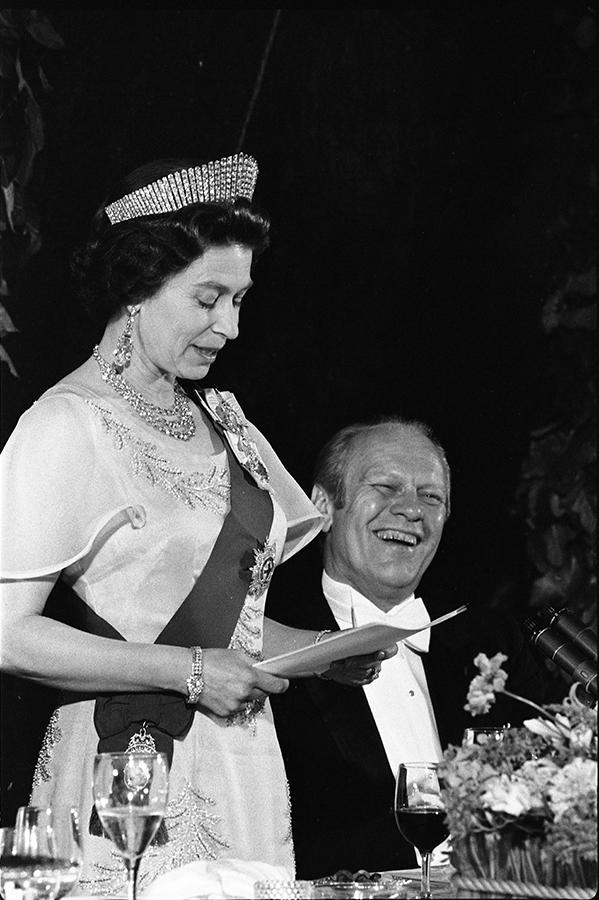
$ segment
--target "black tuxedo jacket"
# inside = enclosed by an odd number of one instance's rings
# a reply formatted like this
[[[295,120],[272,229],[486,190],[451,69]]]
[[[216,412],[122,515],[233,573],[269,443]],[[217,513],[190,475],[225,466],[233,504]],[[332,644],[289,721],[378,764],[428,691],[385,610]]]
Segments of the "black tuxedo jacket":
[[[331,874],[340,869],[377,871],[416,866],[414,850],[399,834],[393,814],[394,778],[363,690],[316,678],[293,679],[287,692],[270,698],[290,787],[297,877],[310,879]],[[470,679],[477,673],[472,658],[481,651],[491,655],[500,650],[508,655],[509,689],[538,701],[544,699],[544,672],[531,655],[515,622],[485,613],[467,612],[432,629],[429,652],[422,657],[442,747],[461,742],[465,726],[474,725],[518,723],[532,714],[531,709],[500,696],[489,715],[474,719],[463,708]],[[297,604],[286,604],[288,615],[281,615],[283,605],[274,600],[267,607],[267,614],[294,627],[321,629],[338,627],[323,594],[315,591]]]

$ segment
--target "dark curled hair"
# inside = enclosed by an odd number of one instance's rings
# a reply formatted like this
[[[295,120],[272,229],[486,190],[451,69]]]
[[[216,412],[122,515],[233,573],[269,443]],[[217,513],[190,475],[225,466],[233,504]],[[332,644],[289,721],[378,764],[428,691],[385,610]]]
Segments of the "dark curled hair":
[[[72,253],[71,272],[73,287],[84,307],[96,321],[105,322],[124,305],[140,303],[157,292],[168,279],[184,269],[210,247],[239,244],[252,250],[256,258],[268,247],[270,223],[268,215],[243,198],[219,203],[193,204],[175,212],[140,217],[111,225],[105,213],[105,205],[173,171],[202,163],[197,160],[158,160],[138,168],[113,189],[95,215],[87,242]]]
[[[353,424],[345,427],[332,436],[320,451],[316,461],[313,483],[321,486],[333,500],[335,507],[340,509],[345,503],[345,477],[355,439],[360,435],[381,425],[401,425],[419,432],[431,442],[437,451],[443,467],[447,486],[446,517],[450,515],[450,469],[444,449],[435,435],[432,428],[421,421],[391,415],[379,417],[367,422]]]

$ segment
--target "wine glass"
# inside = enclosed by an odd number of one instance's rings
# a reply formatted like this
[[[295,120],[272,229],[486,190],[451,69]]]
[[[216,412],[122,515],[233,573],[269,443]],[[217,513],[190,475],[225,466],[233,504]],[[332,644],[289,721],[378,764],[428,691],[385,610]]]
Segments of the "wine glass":
[[[10,870],[12,863],[12,859],[14,852],[14,827],[0,826],[0,895],[3,899],[5,896],[3,882],[3,876],[4,872]]]
[[[12,836],[12,846],[3,847],[1,863],[1,875],[2,887],[8,898],[13,893],[17,896],[23,895],[29,900],[58,900],[66,895],[77,883],[81,866],[81,847],[78,811],[74,808],[58,807],[48,808],[29,806],[23,806],[18,809]],[[2,829],[7,832],[12,829]]]
[[[500,742],[504,736],[510,725],[505,726],[483,726],[469,727],[464,730],[462,745],[465,746],[481,745],[490,742]]]
[[[400,763],[396,783],[394,809],[398,829],[405,839],[419,850],[422,860],[420,897],[431,898],[430,881],[430,862],[433,849],[444,841],[448,835],[443,804],[441,799],[438,775],[438,763],[432,762]]]
[[[128,900],[136,900],[137,878],[140,861],[147,847],[156,834],[165,814],[168,794],[168,763],[164,753],[138,752],[98,753],[94,760],[93,790],[95,806],[105,834],[114,844],[118,853],[123,857],[127,870],[127,882]]]

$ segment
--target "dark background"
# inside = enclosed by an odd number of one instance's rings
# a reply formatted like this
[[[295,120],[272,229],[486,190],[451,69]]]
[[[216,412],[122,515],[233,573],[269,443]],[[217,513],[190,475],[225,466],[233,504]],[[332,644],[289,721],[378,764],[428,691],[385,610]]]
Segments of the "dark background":
[[[3,441],[23,410],[45,389],[88,357],[97,335],[68,289],[68,256],[112,182],[145,160],[169,156],[224,156],[241,148],[257,157],[261,169],[256,197],[274,217],[272,247],[256,268],[256,286],[244,306],[241,336],[214,365],[206,383],[234,391],[247,415],[266,434],[293,475],[309,491],[315,453],[338,427],[385,412],[413,416],[431,423],[446,448],[453,475],[453,512],[441,547],[422,587],[431,605],[444,610],[465,601],[525,610],[536,571],[527,551],[525,509],[515,500],[532,430],[546,421],[569,364],[543,326],[543,305],[594,238],[575,218],[589,191],[588,160],[595,120],[587,98],[593,82],[593,11],[590,4],[551,5],[522,3],[436,8],[281,10],[267,60],[264,56],[277,10],[44,9],[65,47],[43,52],[43,66],[51,88],[40,98],[46,142],[37,159],[27,194],[40,213],[41,247],[18,275],[18,290],[7,307],[17,330],[3,341],[20,376],[17,380],[3,369]],[[50,698],[39,689],[5,678],[2,816],[8,820],[26,796]],[[274,578],[280,589],[313,561],[308,552]],[[558,225],[565,217],[570,236],[567,251]]]

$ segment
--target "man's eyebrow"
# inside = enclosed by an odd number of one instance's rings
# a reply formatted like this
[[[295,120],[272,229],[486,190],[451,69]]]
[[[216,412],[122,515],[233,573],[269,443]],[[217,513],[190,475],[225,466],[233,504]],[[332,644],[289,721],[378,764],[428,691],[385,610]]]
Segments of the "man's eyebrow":
[[[396,480],[402,481],[405,480],[406,476],[391,469],[386,468],[373,465],[364,472],[362,478],[370,478]],[[442,491],[447,494],[447,489],[446,484],[439,481],[426,481],[418,484],[418,490],[424,490],[433,489]]]

